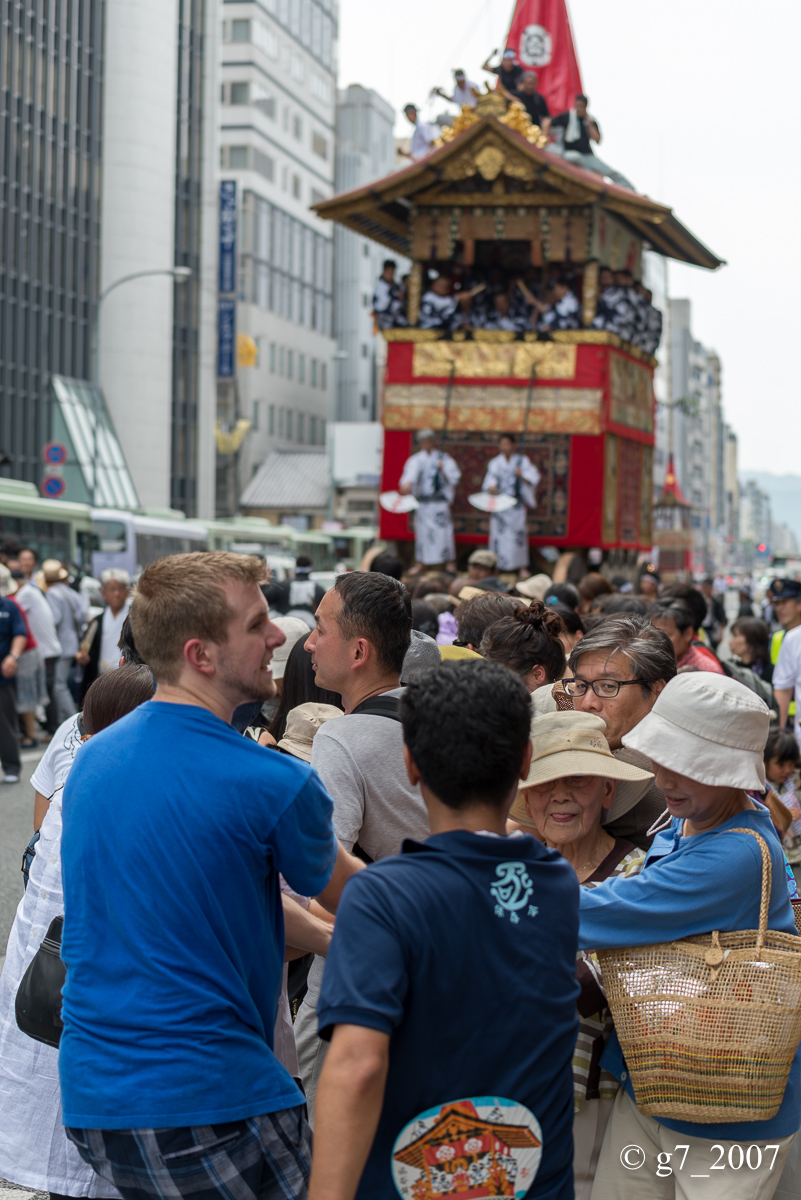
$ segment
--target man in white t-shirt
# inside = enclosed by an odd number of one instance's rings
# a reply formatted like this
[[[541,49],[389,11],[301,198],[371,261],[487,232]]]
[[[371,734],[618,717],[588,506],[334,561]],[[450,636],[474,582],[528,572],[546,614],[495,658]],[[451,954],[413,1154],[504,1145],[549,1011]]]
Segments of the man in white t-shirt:
[[[783,638],[772,679],[776,700],[779,707],[779,721],[781,728],[787,724],[790,703],[795,699],[796,709],[794,728],[796,739],[801,745],[801,705],[799,701],[801,697],[801,625],[788,631]]]
[[[130,596],[131,583],[129,573],[122,569],[109,568],[101,573],[101,594],[106,604],[106,609],[90,627],[75,660],[85,668],[81,688],[81,702],[92,683],[98,676],[118,668],[120,658],[119,644],[124,622],[128,615],[131,601]]]
[[[459,106],[460,110],[464,105],[475,109],[477,97],[480,93],[479,85],[467,79],[463,69],[453,69],[454,83],[452,94],[448,95],[444,89],[440,88],[433,89],[433,94]]]

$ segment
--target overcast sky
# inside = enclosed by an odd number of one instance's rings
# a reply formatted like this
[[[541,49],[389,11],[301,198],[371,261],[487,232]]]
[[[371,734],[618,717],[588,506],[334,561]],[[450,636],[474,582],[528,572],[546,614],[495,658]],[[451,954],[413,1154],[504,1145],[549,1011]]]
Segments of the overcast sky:
[[[757,9],[741,0],[672,0],[668,5],[636,0],[571,0],[570,9],[584,87],[604,133],[601,156],[629,177],[640,191],[672,206],[680,220],[728,264],[714,273],[670,262],[670,295],[692,299],[694,336],[722,356],[725,416],[739,436],[740,468],[801,473],[801,452],[795,355],[801,322],[801,159],[797,89],[801,18],[799,0],[765,0]],[[397,132],[409,130],[400,110],[412,100],[430,117],[443,106],[426,104],[431,86],[448,84],[450,67],[461,66],[480,84],[488,77],[478,71],[488,52],[502,45],[514,9],[513,0],[401,0],[340,0],[340,86],[356,82],[375,89],[399,111]]]

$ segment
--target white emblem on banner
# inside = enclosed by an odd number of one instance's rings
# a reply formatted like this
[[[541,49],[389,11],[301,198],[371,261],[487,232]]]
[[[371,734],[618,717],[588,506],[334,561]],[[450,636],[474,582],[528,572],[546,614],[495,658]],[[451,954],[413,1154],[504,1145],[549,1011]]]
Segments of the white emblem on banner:
[[[540,67],[548,65],[552,58],[552,41],[550,33],[541,25],[529,25],[524,30],[520,39],[519,52],[520,62],[527,66]]]

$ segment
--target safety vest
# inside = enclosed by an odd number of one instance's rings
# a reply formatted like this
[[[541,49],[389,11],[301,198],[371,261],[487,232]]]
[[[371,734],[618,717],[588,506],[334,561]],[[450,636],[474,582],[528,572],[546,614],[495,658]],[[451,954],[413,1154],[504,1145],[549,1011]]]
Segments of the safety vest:
[[[786,630],[782,629],[773,633],[770,644],[770,656],[772,665],[775,666],[778,660],[781,645],[785,635]],[[796,711],[795,700],[791,700],[788,711],[788,716],[794,719]]]

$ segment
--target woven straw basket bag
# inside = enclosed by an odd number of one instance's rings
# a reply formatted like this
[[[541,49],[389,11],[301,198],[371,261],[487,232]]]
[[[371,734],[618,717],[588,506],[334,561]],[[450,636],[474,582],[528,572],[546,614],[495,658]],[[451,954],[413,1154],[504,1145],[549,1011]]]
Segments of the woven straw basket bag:
[[[598,952],[607,996],[640,1111],[647,1115],[707,1123],[772,1119],[779,1109],[795,1052],[801,1040],[801,938],[767,929],[772,877],[770,854],[763,838],[751,829],[723,831],[751,834],[759,842],[763,865],[759,930],[696,936],[670,943]]]

